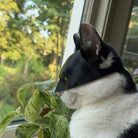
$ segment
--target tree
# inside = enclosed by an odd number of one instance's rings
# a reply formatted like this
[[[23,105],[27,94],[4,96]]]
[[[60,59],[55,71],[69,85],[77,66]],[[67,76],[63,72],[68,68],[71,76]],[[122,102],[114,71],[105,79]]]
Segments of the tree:
[[[20,11],[19,10],[15,1],[9,0],[1,0],[0,3],[0,26],[1,26],[0,29],[0,50],[1,60],[1,64],[3,64],[5,56],[5,52],[7,51],[8,47],[8,40],[10,37],[10,33],[8,29],[7,28],[7,23],[10,19],[11,18],[13,13],[16,12]]]
[[[10,62],[14,65],[15,64],[24,57],[26,57],[26,65],[30,59],[35,56],[38,60],[43,58],[44,63],[47,67],[48,71],[49,70],[47,74],[57,78],[58,77],[54,74],[58,74],[59,66],[62,60],[65,45],[68,29],[70,19],[71,11],[73,4],[73,0],[63,0],[59,1],[55,0],[49,0],[45,1],[39,0],[40,1],[35,0],[29,1],[23,0],[17,1],[19,0],[5,0],[0,2],[0,8],[1,18],[0,25],[2,26],[0,32],[0,39],[1,43],[0,46],[1,64],[3,64],[4,60]]]
[[[53,68],[53,66],[57,65],[56,70],[56,74],[58,74],[59,69],[58,65],[60,65],[62,61],[63,54],[66,41],[67,33],[68,30],[67,30],[70,20],[71,11],[73,4],[73,0],[63,0],[59,1],[55,0],[47,0],[46,2],[34,0],[33,1],[40,5],[43,9],[44,10],[40,12],[40,16],[38,16],[38,18],[41,22],[45,22],[46,20],[47,24],[46,29],[49,34],[49,36],[47,40],[47,42],[51,44],[50,46],[52,46],[52,51],[54,52],[55,58],[53,61],[53,65],[50,66]],[[56,77],[57,79],[57,76]]]

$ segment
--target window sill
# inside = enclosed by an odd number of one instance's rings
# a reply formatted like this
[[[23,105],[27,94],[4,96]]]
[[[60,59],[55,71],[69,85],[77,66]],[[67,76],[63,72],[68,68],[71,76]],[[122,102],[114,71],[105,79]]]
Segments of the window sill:
[[[21,124],[18,124],[14,125],[9,125],[6,130],[4,134],[1,138],[15,138],[16,137],[15,134],[16,128]],[[32,138],[37,138],[37,133],[35,133]]]

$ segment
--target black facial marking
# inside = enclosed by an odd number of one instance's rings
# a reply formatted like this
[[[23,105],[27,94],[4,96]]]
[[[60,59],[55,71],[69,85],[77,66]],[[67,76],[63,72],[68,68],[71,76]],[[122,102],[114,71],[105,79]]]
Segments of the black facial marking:
[[[137,91],[136,86],[131,77],[129,73],[124,69],[123,64],[119,56],[113,47],[109,44],[101,40],[101,39],[96,31],[91,25],[87,24],[83,24],[80,29],[80,33],[74,35],[74,41],[76,46],[76,50],[77,50],[74,54],[70,56],[63,66],[60,72],[59,78],[59,82],[58,83],[55,91],[58,92],[64,91],[64,90],[73,88],[101,78],[112,73],[117,72],[123,75],[126,79],[126,85],[122,86],[124,90],[125,93],[133,93]],[[102,57],[106,60],[110,52],[111,53],[113,54],[112,60],[114,61],[110,65],[105,68],[104,69],[100,68],[100,64],[103,63]],[[99,48],[97,54],[97,45],[98,43]]]

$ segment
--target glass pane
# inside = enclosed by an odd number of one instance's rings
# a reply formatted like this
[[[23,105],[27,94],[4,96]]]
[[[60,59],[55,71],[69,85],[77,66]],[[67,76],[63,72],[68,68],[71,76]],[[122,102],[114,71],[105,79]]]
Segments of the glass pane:
[[[16,97],[16,93],[19,87],[24,84],[29,82],[42,81],[52,79],[56,82],[64,51],[69,24],[74,0],[49,0],[45,1],[33,0],[29,1],[23,0],[20,1],[16,0],[1,0],[0,3],[0,120],[9,112],[16,109],[19,105]]]
[[[130,72],[130,73],[134,74],[133,73],[138,67],[138,0],[135,0],[134,3],[131,14],[131,18],[129,22],[129,26],[127,34],[126,41],[124,47],[124,52],[125,54],[123,54],[123,59],[125,66]],[[126,53],[125,52],[126,50]]]

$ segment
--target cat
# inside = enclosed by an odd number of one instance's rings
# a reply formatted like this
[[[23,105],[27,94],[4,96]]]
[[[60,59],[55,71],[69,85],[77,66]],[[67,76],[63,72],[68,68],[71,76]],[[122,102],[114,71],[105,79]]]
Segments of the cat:
[[[69,57],[63,66],[60,72],[59,81],[55,90],[59,95],[63,101],[68,107],[72,109],[76,109],[71,118],[70,125],[69,124],[71,138],[138,138],[138,89],[136,85],[133,81],[129,73],[125,69],[121,60],[115,49],[111,45],[107,43],[102,40],[93,26],[87,23],[83,23],[80,27],[79,33],[73,34],[74,42],[76,47],[76,51]]]

